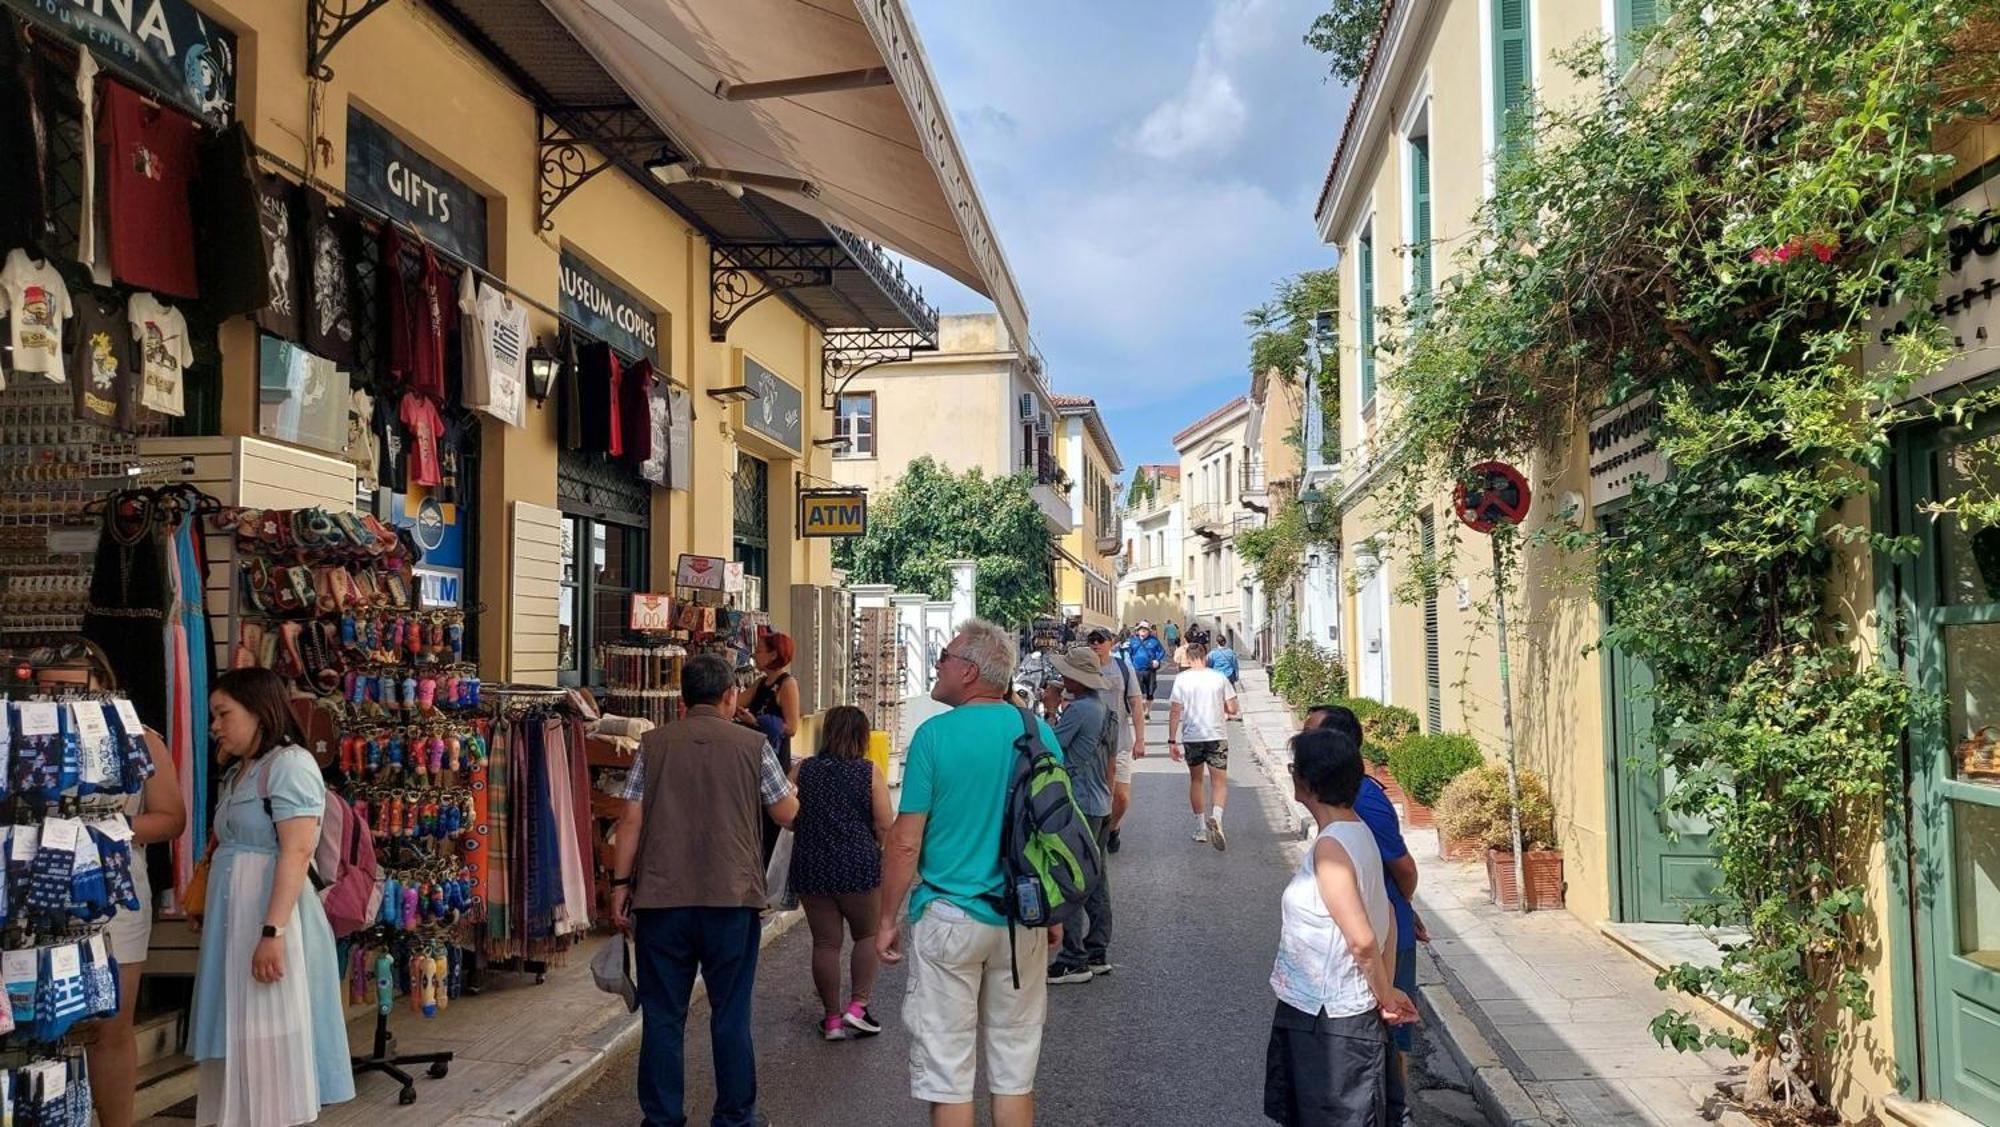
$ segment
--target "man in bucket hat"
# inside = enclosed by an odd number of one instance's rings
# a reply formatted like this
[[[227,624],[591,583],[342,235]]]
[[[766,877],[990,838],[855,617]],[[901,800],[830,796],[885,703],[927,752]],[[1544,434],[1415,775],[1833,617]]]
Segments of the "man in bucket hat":
[[[1069,698],[1053,728],[1071,775],[1072,791],[1079,810],[1086,817],[1100,852],[1106,852],[1118,747],[1117,719],[1103,697],[1110,685],[1102,673],[1097,653],[1087,644],[1074,646],[1056,657],[1054,664]],[[1083,983],[1111,970],[1108,958],[1112,921],[1107,865],[1105,878],[1092,887],[1083,905],[1089,924],[1073,918],[1065,928],[1062,948],[1050,964],[1047,980],[1053,984]]]

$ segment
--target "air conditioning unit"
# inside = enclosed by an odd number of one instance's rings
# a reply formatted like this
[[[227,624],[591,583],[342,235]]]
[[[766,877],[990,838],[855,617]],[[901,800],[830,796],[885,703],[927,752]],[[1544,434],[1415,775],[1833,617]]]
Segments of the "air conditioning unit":
[[[1049,416],[1045,413],[1039,416],[1036,426],[1037,435],[1045,437],[1051,435],[1051,422]]]
[[[1033,420],[1036,414],[1034,399],[1032,393],[1024,393],[1019,396],[1018,407],[1018,413],[1021,420]]]

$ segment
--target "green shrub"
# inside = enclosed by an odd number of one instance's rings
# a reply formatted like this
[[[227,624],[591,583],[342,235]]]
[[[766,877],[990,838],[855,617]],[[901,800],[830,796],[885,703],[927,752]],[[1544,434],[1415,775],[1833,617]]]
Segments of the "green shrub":
[[[1474,842],[1488,848],[1511,849],[1511,828],[1506,771],[1502,765],[1483,765],[1459,775],[1444,786],[1435,803],[1434,818],[1441,833],[1449,839]],[[1522,844],[1530,850],[1552,848],[1556,845],[1553,806],[1546,784],[1537,773],[1521,769],[1518,777],[1521,799]]]
[[[1389,753],[1389,767],[1397,782],[1414,802],[1431,807],[1445,786],[1456,777],[1483,764],[1483,757],[1476,743],[1469,737],[1452,734],[1411,735],[1394,746]]]
[[[1363,719],[1363,729],[1367,741],[1382,748],[1385,755],[1392,756],[1395,748],[1419,732],[1421,724],[1419,717],[1411,710],[1392,705],[1375,704],[1370,717]]]
[[[1340,701],[1347,693],[1347,673],[1339,653],[1307,640],[1293,640],[1270,666],[1271,689],[1299,713],[1313,705]]]

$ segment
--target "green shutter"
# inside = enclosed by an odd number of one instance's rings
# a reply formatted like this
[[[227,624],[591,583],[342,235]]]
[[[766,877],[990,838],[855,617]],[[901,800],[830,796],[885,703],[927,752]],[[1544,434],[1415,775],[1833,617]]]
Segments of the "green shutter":
[[[1518,142],[1510,132],[1527,111],[1531,89],[1531,72],[1529,52],[1529,0],[1493,0],[1492,22],[1494,41],[1494,71],[1496,86],[1494,102],[1496,143],[1502,156],[1512,153]]]
[[[1359,363],[1361,399],[1364,409],[1372,406],[1375,392],[1375,360],[1373,352],[1375,339],[1374,312],[1375,306],[1372,232],[1362,236],[1358,243],[1358,271],[1360,295],[1360,356]]]
[[[1431,249],[1432,235],[1431,163],[1427,136],[1410,141],[1412,201],[1413,306],[1420,309],[1427,305],[1432,290],[1433,270]]]
[[[1617,0],[1615,33],[1617,37],[1618,61],[1621,70],[1630,66],[1635,56],[1633,36],[1660,23],[1664,16],[1665,0]]]

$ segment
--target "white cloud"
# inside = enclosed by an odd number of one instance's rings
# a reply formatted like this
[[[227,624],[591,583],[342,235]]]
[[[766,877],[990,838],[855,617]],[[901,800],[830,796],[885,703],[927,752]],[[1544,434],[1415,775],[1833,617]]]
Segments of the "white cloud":
[[[1220,0],[1196,47],[1196,57],[1184,87],[1149,112],[1131,138],[1131,145],[1144,155],[1164,161],[1200,154],[1218,155],[1233,146],[1243,135],[1251,114],[1238,78],[1269,45],[1277,24],[1271,0]]]

